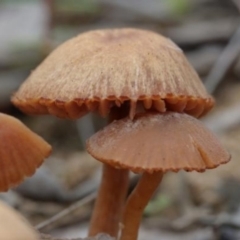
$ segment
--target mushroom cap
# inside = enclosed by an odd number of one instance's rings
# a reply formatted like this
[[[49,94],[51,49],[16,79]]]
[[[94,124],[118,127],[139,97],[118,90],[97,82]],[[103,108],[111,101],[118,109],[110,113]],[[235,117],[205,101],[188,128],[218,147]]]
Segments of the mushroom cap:
[[[43,162],[46,157],[50,154],[51,150],[51,146],[46,142],[39,136],[26,127],[25,125],[15,118],[4,114],[0,113],[0,191],[6,191],[10,188],[18,184],[24,180],[24,178],[33,175],[35,171]]]
[[[37,233],[25,219],[19,214],[11,208],[2,202],[0,202],[0,217],[1,215],[0,222],[0,239],[5,240],[40,240],[40,239]]]
[[[97,111],[103,116],[107,115],[113,105],[120,106],[126,101],[130,103],[130,113],[133,118],[137,102],[143,104],[144,109],[153,109],[163,113],[167,110],[187,113],[196,117],[200,117],[211,109],[214,104],[214,100],[207,92],[197,74],[187,60],[180,48],[174,44],[171,40],[151,31],[127,28],[123,29],[96,30],[81,34],[69,40],[61,45],[48,56],[22,85],[12,99],[13,103],[23,111],[29,114],[51,114],[61,118],[77,119],[90,111]]]
[[[198,120],[193,117],[183,113],[167,112],[162,114],[156,113],[138,114],[133,121],[127,118],[113,122],[102,130],[93,135],[87,142],[87,150],[92,156],[100,161],[116,167],[129,169],[135,172],[148,172],[150,173],[158,171],[172,171],[176,172],[180,170],[203,172],[207,169],[215,168],[221,164],[226,163],[230,160],[230,155],[222,146],[215,135],[209,130]]]

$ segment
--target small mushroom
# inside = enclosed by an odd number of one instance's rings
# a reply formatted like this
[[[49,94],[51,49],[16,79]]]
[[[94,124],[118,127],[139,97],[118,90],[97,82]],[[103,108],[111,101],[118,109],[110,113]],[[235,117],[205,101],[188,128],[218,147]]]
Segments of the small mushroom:
[[[154,110],[162,113],[168,110],[187,113],[196,117],[206,114],[214,105],[214,100],[208,93],[195,71],[188,62],[181,49],[174,44],[171,40],[151,31],[127,28],[119,29],[98,30],[87,32],[69,40],[61,45],[49,55],[22,85],[12,98],[13,103],[23,111],[29,114],[51,114],[61,118],[77,119],[89,112],[96,112],[109,118],[109,122],[129,116],[132,120],[136,112]],[[105,163],[103,170],[103,176],[91,221],[89,235],[93,236],[99,233],[104,232],[117,237],[119,220],[121,214],[123,202],[125,201],[128,183],[128,171],[115,168]]]
[[[168,112],[162,114],[156,113],[137,114],[134,120],[127,118],[121,120],[115,121],[91,137],[87,143],[87,150],[92,156],[100,161],[119,168],[128,169],[137,173],[142,173],[142,177],[134,190],[129,197],[126,203],[122,218],[123,227],[121,240],[136,240],[143,210],[161,181],[164,173],[168,171],[178,172],[180,170],[204,172],[207,169],[215,168],[221,164],[227,163],[230,159],[230,155],[222,146],[215,135],[210,132],[200,121],[184,113]]]
[[[43,162],[46,157],[50,154],[51,150],[51,146],[40,137],[29,129],[22,123],[17,119],[8,115],[0,113],[0,191],[6,191],[10,188],[17,185],[25,179],[23,178],[33,175],[35,171]]]
[[[11,208],[2,202],[0,202],[0,239],[5,240],[40,240],[40,238],[38,234],[24,218],[19,214]]]

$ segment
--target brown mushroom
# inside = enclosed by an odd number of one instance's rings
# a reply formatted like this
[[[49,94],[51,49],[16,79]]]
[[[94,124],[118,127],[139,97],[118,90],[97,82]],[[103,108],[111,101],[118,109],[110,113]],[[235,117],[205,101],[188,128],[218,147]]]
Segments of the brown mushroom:
[[[19,214],[8,206],[2,202],[0,202],[0,239],[5,240],[40,240],[40,238],[38,234],[24,218]]]
[[[127,118],[121,120],[115,121],[91,137],[87,143],[87,149],[90,154],[98,160],[108,164],[133,171],[133,172],[142,173],[142,177],[135,189],[129,197],[125,206],[122,223],[124,227],[122,233],[121,240],[136,240],[143,210],[161,181],[163,174],[167,171],[172,171],[176,172],[180,170],[204,172],[207,169],[211,169],[229,161],[230,157],[229,153],[225,150],[214,135],[198,120],[184,113],[167,112],[162,114],[156,113],[148,113],[136,115],[134,120]]]
[[[91,31],[80,35],[66,42],[60,46],[48,56],[23,84],[14,96],[12,100],[14,104],[25,112],[31,114],[51,114],[61,118],[76,119],[91,111],[96,112],[103,116],[109,116],[109,121],[123,118],[129,114],[132,119],[137,111],[153,110],[164,113],[166,109],[180,112],[185,112],[196,117],[206,114],[214,105],[214,100],[207,93],[201,81],[186,59],[181,49],[176,46],[172,41],[158,34],[146,30],[130,29],[111,29]],[[113,236],[117,236],[119,220],[123,202],[125,200],[128,182],[128,171],[118,169],[104,164],[103,177],[91,222],[89,235],[92,236],[101,232],[105,232]]]
[[[113,105],[120,106],[127,101],[130,105],[132,118],[138,101],[147,109],[154,109],[163,113],[167,108],[179,112],[184,112],[197,117],[201,116],[211,109],[214,103],[212,98],[207,93],[201,81],[194,70],[188,62],[181,49],[174,44],[171,40],[150,31],[133,29],[114,29],[112,30],[100,30],[88,32],[71,39],[60,46],[48,56],[23,84],[13,98],[13,103],[25,112],[31,114],[45,114],[49,113],[64,118],[76,119],[90,111],[98,111],[101,115],[106,116]]]
[[[6,191],[10,188],[18,184],[23,181],[25,177],[28,177],[34,174],[35,170],[41,165],[46,157],[50,154],[51,150],[51,146],[40,137],[25,126],[25,125],[15,118],[5,114],[0,113],[0,191]]]

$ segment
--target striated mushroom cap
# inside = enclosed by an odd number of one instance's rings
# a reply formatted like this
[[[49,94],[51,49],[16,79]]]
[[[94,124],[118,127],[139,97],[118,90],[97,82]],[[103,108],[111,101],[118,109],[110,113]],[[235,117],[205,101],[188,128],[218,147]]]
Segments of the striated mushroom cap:
[[[158,171],[172,171],[176,172],[182,169],[188,171],[196,171],[201,172],[207,169],[215,168],[221,164],[226,163],[230,160],[230,155],[222,146],[215,135],[209,130],[198,120],[188,115],[174,112],[168,112],[163,114],[156,114],[152,113],[137,115],[133,121],[127,118],[121,120],[115,121],[91,137],[87,142],[87,150],[92,156],[98,160],[116,167],[129,169],[135,172],[148,172],[150,173]]]
[[[0,191],[6,191],[10,188],[17,185],[25,179],[23,178],[33,175],[35,171],[43,162],[46,157],[48,157],[51,151],[51,146],[46,142],[39,136],[26,127],[25,125],[15,118],[4,114],[0,113]]]
[[[0,202],[0,239],[3,240],[40,240],[40,239],[37,233],[24,218],[11,208],[3,203],[4,202]]]
[[[96,111],[103,116],[107,115],[112,106],[119,106],[127,102],[130,107],[130,117],[135,115],[136,101],[146,109],[152,109],[161,112],[168,110],[187,113],[196,117],[200,117],[209,111],[214,104],[214,100],[207,92],[197,74],[185,57],[181,49],[170,40],[154,32],[136,29],[112,29],[108,30],[98,30],[85,33],[73,38],[61,45],[48,56],[23,84],[12,99],[13,103],[23,111],[29,114],[51,114],[63,118],[77,119],[90,111]]]

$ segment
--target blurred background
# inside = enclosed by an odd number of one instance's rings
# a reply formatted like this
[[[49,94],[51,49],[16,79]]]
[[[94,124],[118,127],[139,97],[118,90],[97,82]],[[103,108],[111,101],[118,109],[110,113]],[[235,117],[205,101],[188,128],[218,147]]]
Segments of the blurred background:
[[[217,134],[222,142],[232,155],[232,161],[214,170],[210,170],[203,173],[168,173],[158,191],[146,209],[140,235],[141,240],[163,239],[168,240],[235,240],[240,239],[240,166],[239,162],[240,150],[239,144],[240,140],[240,7],[240,0],[100,0],[0,0],[0,111],[16,116],[30,128],[54,146],[53,154],[37,172],[33,177],[28,179],[16,189],[0,194],[0,198],[17,209],[35,226],[42,232],[56,236],[73,238],[86,236],[87,228],[94,200],[94,195],[88,195],[96,192],[101,176],[101,165],[84,152],[84,143],[86,139],[103,126],[105,120],[89,115],[78,121],[61,120],[51,116],[27,116],[19,112],[10,102],[11,96],[34,68],[57,46],[66,40],[82,32],[94,29],[122,27],[133,27],[153,30],[170,38],[182,48],[189,60],[201,77],[209,91],[216,98],[217,106],[208,116],[202,119],[209,128]],[[80,207],[71,212],[69,208],[76,201]],[[50,218],[64,209],[66,214],[52,219]],[[136,178],[133,178],[132,187],[136,182]]]

